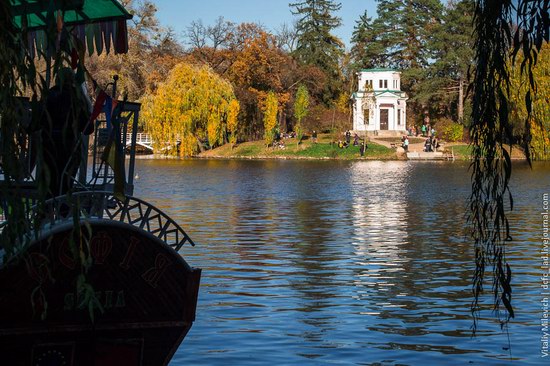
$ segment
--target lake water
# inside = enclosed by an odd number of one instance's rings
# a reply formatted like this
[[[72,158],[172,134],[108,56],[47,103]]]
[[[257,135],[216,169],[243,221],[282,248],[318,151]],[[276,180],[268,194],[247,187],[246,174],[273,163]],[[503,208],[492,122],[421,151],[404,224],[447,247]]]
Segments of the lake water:
[[[138,160],[135,196],[147,199],[177,220],[198,245],[182,249],[182,254],[191,265],[203,269],[196,322],[169,365],[317,365],[340,364],[377,365],[476,365],[550,365],[550,356],[541,359],[541,306],[542,194],[550,192],[550,164],[537,164],[532,171],[522,163],[515,166],[512,188],[516,207],[511,217],[514,241],[509,249],[513,272],[513,301],[517,315],[503,332],[490,310],[483,311],[476,338],[471,337],[472,318],[470,313],[473,252],[465,224],[470,186],[466,163],[403,162],[271,161]],[[483,300],[489,310],[492,297],[488,293]]]

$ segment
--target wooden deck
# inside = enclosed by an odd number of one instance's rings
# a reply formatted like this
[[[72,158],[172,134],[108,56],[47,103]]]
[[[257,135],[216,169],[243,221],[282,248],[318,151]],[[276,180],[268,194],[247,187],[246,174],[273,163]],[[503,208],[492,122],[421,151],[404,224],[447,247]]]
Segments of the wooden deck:
[[[408,152],[406,157],[410,160],[450,160],[454,161],[454,154],[450,153],[436,152]]]

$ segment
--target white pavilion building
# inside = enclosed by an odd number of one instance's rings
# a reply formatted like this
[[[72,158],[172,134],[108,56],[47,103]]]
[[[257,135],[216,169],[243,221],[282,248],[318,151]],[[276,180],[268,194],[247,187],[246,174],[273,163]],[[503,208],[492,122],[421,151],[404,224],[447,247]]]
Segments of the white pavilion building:
[[[366,69],[358,72],[358,91],[352,95],[353,103],[353,128],[354,132],[365,132],[368,134],[378,134],[398,135],[406,133],[406,105],[407,97],[406,93],[401,91],[400,77],[401,73],[392,69]]]

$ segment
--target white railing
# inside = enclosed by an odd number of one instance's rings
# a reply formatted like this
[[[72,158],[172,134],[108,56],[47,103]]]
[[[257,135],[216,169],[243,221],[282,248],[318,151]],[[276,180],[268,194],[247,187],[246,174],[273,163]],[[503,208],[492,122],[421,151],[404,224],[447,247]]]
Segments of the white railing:
[[[136,136],[136,145],[139,145],[144,147],[150,150],[153,150],[153,140],[150,134],[144,133],[137,133]],[[127,133],[126,138],[126,146],[131,146],[132,140],[132,133]]]

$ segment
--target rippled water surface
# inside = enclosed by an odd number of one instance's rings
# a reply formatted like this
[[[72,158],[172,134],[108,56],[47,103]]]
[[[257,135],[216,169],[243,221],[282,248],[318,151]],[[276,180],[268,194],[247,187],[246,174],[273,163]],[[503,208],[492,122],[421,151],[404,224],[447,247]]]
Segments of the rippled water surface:
[[[515,208],[512,219],[514,241],[508,255],[513,264],[513,300],[517,313],[507,332],[502,332],[491,311],[483,312],[476,339],[471,337],[472,320],[469,310],[471,300],[472,246],[466,239],[466,202],[470,191],[467,165],[460,163],[292,161],[199,161],[139,160],[137,170],[139,175],[135,195],[147,199],[175,218],[198,245],[184,248],[181,253],[191,265],[203,269],[196,322],[174,357],[171,365],[313,365],[336,364],[387,365],[458,365],[467,364],[500,365],[550,365],[550,357],[541,358],[541,305],[542,193],[550,193],[550,165],[536,165],[532,171],[520,164],[515,167],[513,185]]]

